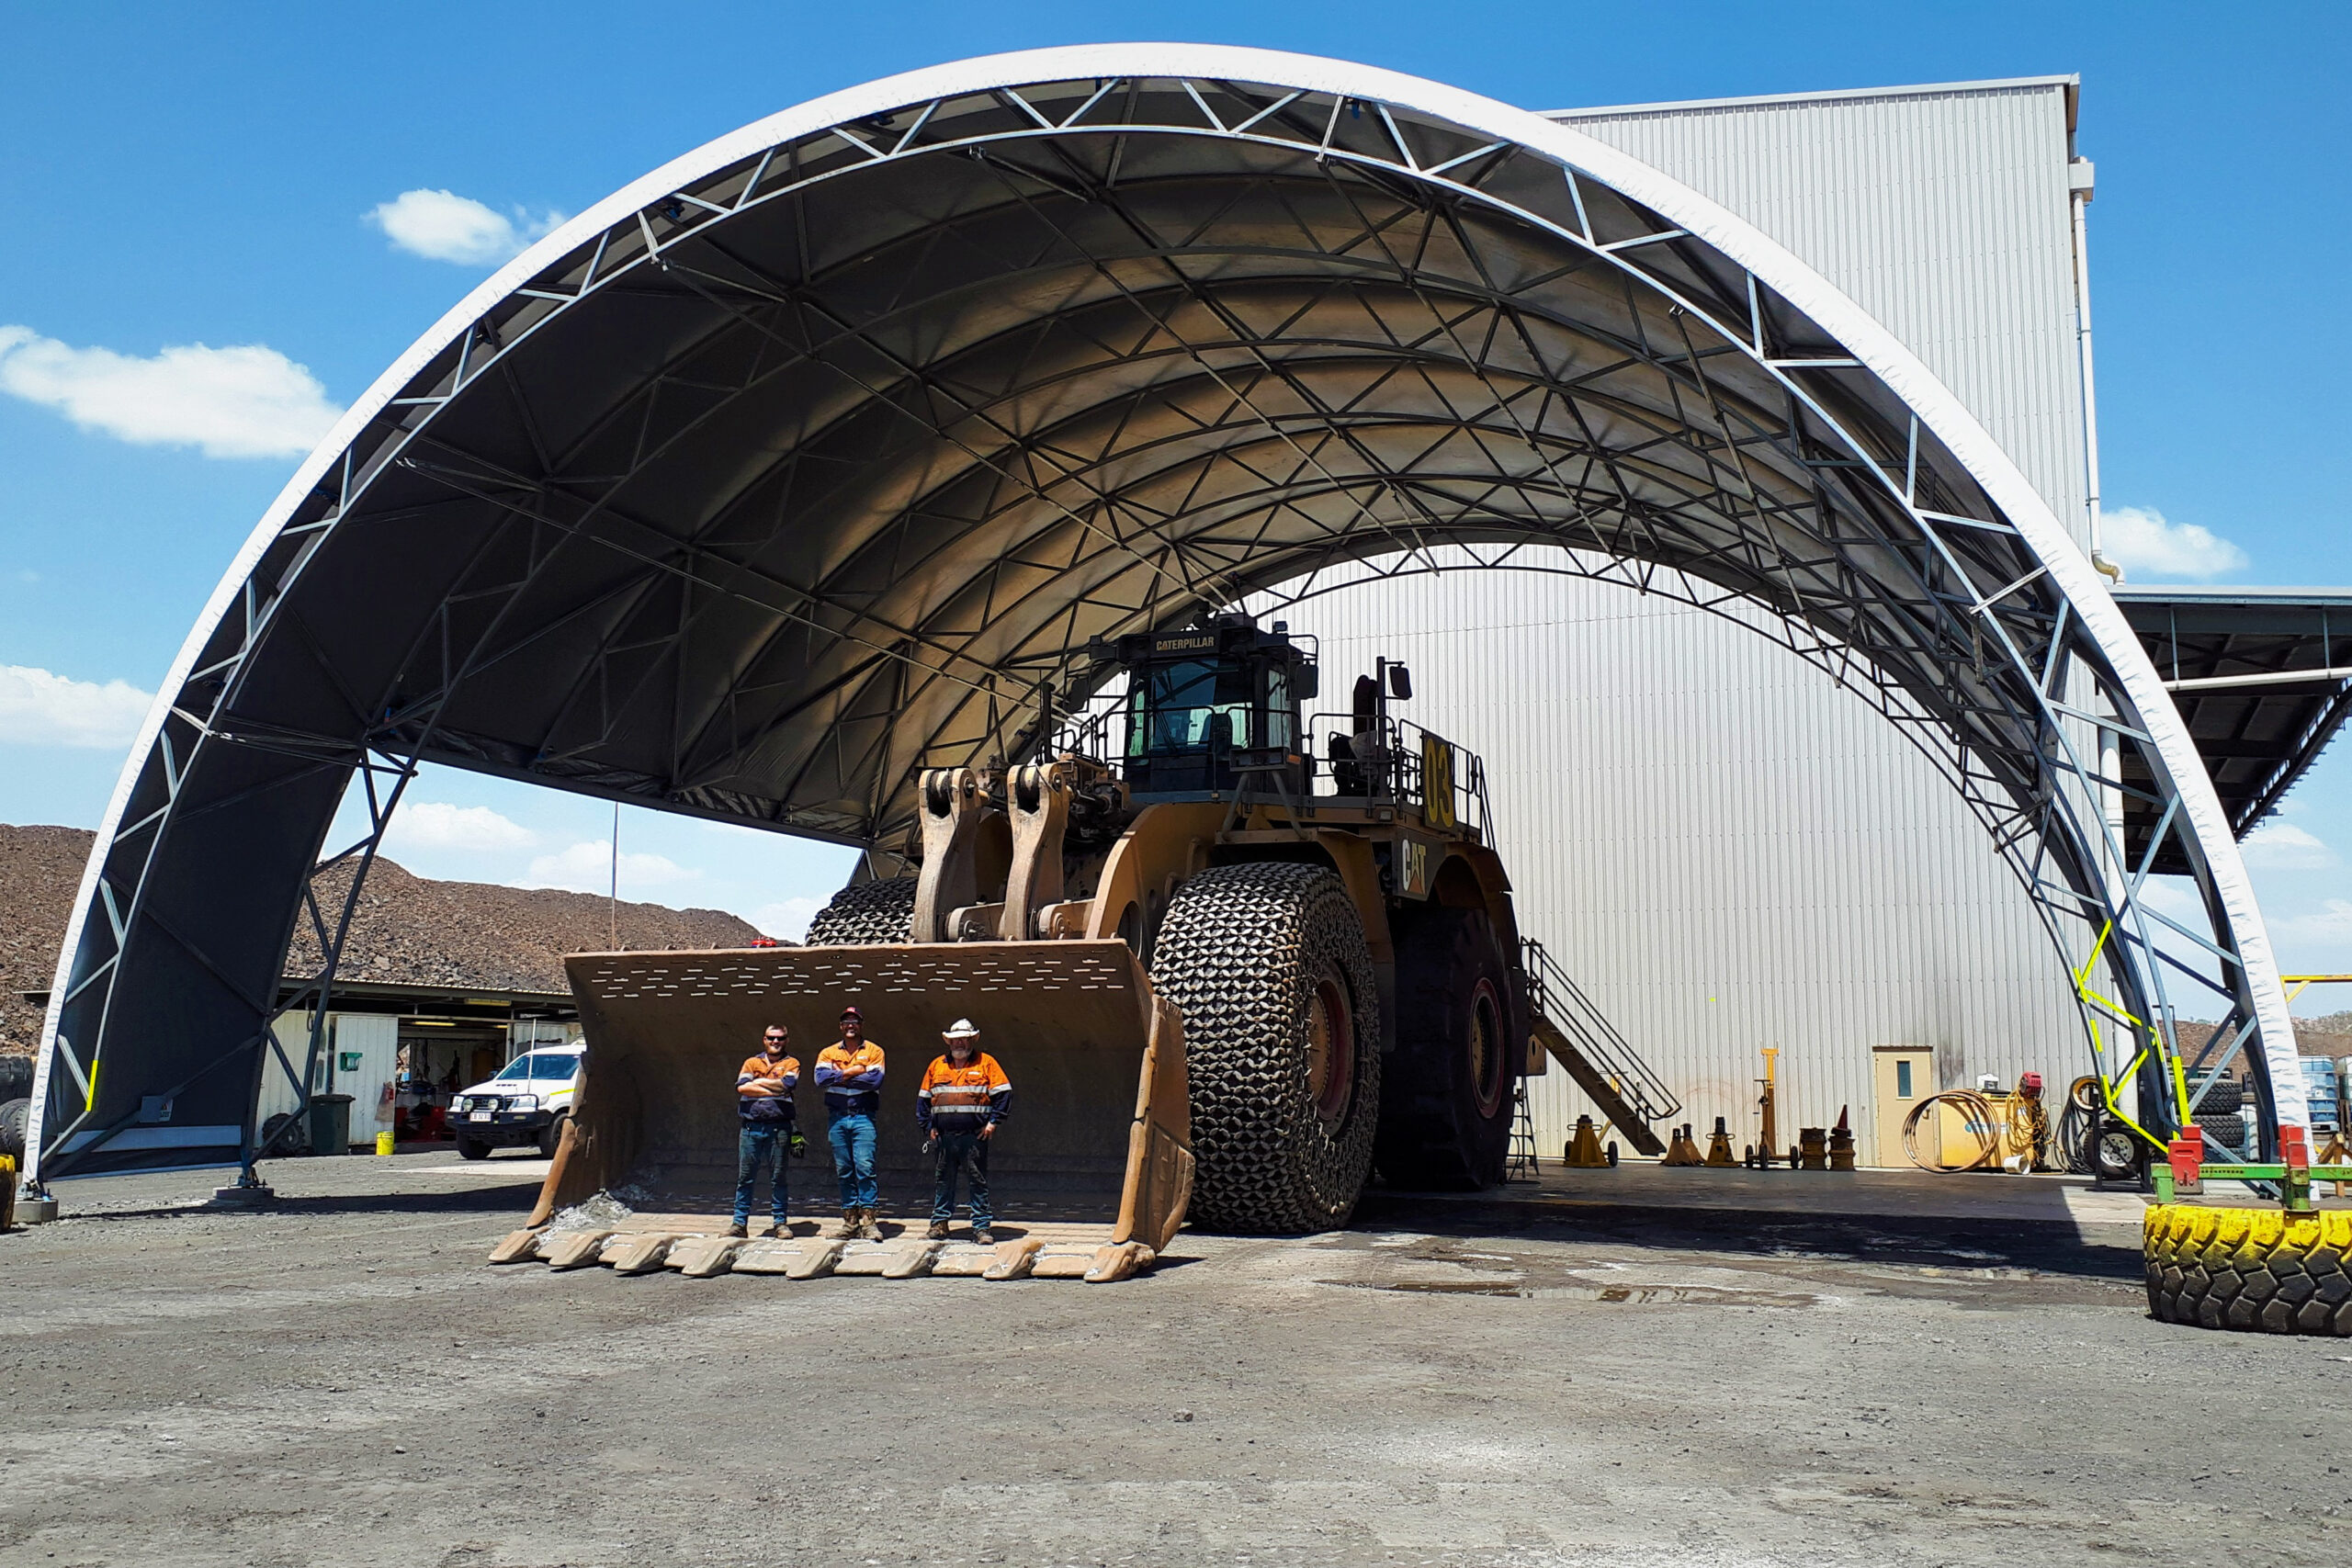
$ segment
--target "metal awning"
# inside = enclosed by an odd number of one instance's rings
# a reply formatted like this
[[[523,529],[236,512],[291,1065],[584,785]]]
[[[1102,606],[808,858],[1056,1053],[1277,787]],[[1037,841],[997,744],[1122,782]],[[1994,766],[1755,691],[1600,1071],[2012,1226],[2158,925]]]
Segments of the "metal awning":
[[[2220,795],[2233,834],[2242,838],[2267,816],[2331,742],[2352,710],[2352,588],[2125,586],[2113,593],[2177,705]],[[2127,851],[2135,863],[2143,855],[2159,810],[2151,800],[2128,799],[2125,814]],[[2125,754],[2126,786],[2145,788],[2150,774],[2135,752]],[[2153,863],[2158,873],[2187,870],[2178,852],[2168,844]]]

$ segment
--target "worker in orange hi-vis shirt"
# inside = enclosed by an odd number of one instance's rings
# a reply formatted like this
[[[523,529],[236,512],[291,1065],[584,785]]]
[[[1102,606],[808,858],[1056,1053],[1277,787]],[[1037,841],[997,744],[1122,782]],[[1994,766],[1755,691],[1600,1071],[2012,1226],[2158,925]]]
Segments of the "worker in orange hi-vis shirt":
[[[993,1243],[991,1198],[988,1177],[988,1146],[1009,1111],[1012,1085],[995,1058],[978,1050],[978,1030],[967,1019],[958,1019],[942,1034],[946,1052],[929,1066],[917,1093],[917,1115],[928,1146],[936,1152],[934,1199],[929,1238],[945,1238],[953,1216],[959,1173],[967,1173],[973,1241],[985,1245]]]
[[[799,1062],[787,1052],[788,1030],[782,1023],[772,1023],[763,1030],[763,1052],[744,1060],[736,1081],[740,1122],[738,1179],[729,1235],[745,1236],[756,1178],[763,1167],[771,1171],[771,1216],[775,1235],[787,1235],[787,1150],[801,1142],[795,1122],[793,1092],[798,1081]]]
[[[840,1019],[841,1042],[825,1047],[818,1055],[813,1077],[821,1090],[829,1119],[828,1138],[834,1156],[843,1216],[842,1239],[877,1239],[874,1213],[879,1197],[875,1170],[876,1138],[875,1117],[885,1071],[885,1055],[880,1046],[864,1038],[861,1012],[853,1005],[844,1009]]]
[[[799,1145],[799,1128],[793,1126],[793,1089],[799,1084],[799,1059],[785,1051],[791,1031],[774,1021],[760,1036],[760,1055],[750,1055],[736,1070],[736,1117],[743,1125],[736,1141],[736,1213],[726,1235],[741,1236],[751,1223],[751,1192],[763,1166],[769,1172],[767,1213],[779,1237],[788,1234],[782,1221],[787,1186],[782,1156]]]

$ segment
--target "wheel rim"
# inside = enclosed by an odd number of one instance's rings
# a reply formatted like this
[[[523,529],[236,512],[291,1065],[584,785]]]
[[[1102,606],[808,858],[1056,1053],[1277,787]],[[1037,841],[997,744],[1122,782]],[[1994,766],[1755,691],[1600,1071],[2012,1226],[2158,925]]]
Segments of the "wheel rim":
[[[1496,996],[1490,982],[1482,980],[1473,998],[1466,1043],[1469,1071],[1478,1114],[1482,1119],[1495,1117],[1500,1111],[1506,1080],[1504,1039]]]
[[[1318,1119],[1328,1126],[1335,1125],[1345,1117],[1354,1077],[1354,1040],[1351,1019],[1344,990],[1336,977],[1326,976],[1319,981],[1310,998],[1307,1025],[1306,1072],[1308,1096]]]

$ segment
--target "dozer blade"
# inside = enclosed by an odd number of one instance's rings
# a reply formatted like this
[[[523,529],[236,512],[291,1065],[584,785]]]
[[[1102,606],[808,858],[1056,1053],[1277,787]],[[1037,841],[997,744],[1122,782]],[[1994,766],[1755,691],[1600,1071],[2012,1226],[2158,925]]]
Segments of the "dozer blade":
[[[797,1204],[830,1201],[835,1188],[821,1095],[812,1082],[817,1052],[837,1039],[840,1010],[854,1003],[888,1061],[877,1125],[876,1168],[883,1213],[928,1214],[933,1177],[915,1118],[916,1090],[949,1022],[967,1016],[1012,1083],[1012,1114],[990,1145],[990,1179],[999,1217],[1108,1224],[1111,1244],[1133,1242],[1164,1252],[1183,1220],[1193,1172],[1181,1014],[1154,992],[1134,953],[1120,941],[1054,941],[575,954],[565,960],[589,1045],[570,1128],[550,1170],[534,1222],[604,1190],[640,1211],[724,1213],[732,1200],[737,1146],[736,1072],[771,1021],[786,1024],[803,1072],[796,1104],[810,1157],[788,1167]]]
[[[1642,1154],[1655,1156],[1664,1153],[1665,1145],[1637,1111],[1621,1095],[1616,1085],[1593,1063],[1589,1060],[1563,1031],[1539,1010],[1532,1015],[1533,1032],[1548,1052],[1556,1059],[1606,1118]]]

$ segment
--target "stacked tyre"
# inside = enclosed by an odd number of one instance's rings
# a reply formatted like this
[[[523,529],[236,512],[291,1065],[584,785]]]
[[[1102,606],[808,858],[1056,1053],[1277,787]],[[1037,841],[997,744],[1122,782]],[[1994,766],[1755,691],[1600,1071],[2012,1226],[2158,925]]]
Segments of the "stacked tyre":
[[[811,921],[805,945],[815,946],[861,945],[908,942],[910,938],[917,889],[916,878],[896,878],[855,884],[841,890]]]
[[[2195,1104],[2194,1123],[2201,1133],[2226,1150],[2233,1159],[2244,1160],[2247,1156],[2245,1145],[2245,1123],[2241,1112],[2244,1102],[2244,1086],[2234,1078],[2220,1078],[2204,1087]]]
[[[2150,1208],[2144,1220],[2143,1247],[2150,1312],[2160,1320],[2216,1329],[2352,1337],[2352,1211],[2291,1216],[2278,1209],[2210,1208],[2185,1203]]]
[[[0,1154],[22,1163],[30,1107],[29,1098],[34,1076],[34,1063],[29,1056],[0,1055]]]

